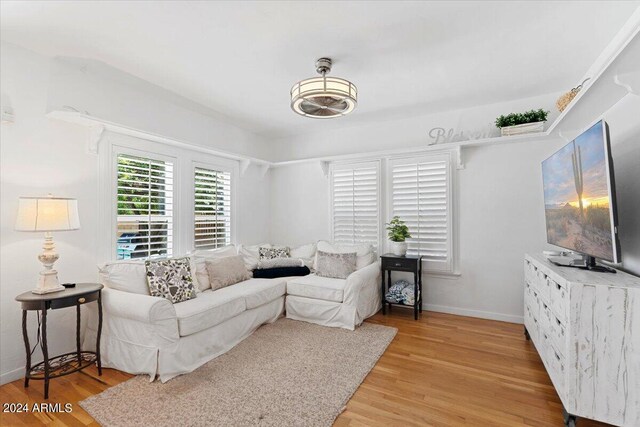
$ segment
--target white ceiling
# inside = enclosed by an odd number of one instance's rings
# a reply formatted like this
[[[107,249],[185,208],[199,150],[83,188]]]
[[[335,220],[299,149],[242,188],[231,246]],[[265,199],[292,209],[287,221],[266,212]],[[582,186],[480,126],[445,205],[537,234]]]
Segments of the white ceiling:
[[[110,2],[75,1],[17,2],[3,1],[1,8],[1,39],[49,56],[70,56],[97,59],[224,114],[239,126],[271,138],[371,122],[401,115],[418,114],[517,99],[568,89],[576,84],[640,2],[589,1],[579,2],[495,2],[491,1],[449,2],[213,2],[128,1]],[[353,81],[359,88],[359,106],[351,116],[321,121],[297,116],[289,108],[289,89],[295,81],[315,75],[314,60],[322,55],[334,58],[333,74]]]

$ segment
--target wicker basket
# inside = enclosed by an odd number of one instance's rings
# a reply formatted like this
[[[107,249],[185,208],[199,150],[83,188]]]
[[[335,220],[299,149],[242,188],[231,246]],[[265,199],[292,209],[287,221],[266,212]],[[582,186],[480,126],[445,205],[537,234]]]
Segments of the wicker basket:
[[[557,108],[561,112],[566,109],[566,108],[576,96],[580,91],[585,83],[590,78],[586,78],[581,84],[574,88],[573,88],[568,92],[560,96],[556,103]]]

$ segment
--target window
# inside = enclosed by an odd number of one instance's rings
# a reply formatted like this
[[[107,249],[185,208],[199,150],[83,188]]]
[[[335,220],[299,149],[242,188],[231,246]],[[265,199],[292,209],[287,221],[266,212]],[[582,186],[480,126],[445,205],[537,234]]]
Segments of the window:
[[[379,213],[379,162],[355,163],[354,164],[332,165],[331,176],[332,226],[333,242],[338,243],[354,244],[363,243],[369,243],[377,248],[379,241],[380,230]]]
[[[199,167],[195,167],[194,172],[194,248],[199,249],[210,249],[225,246],[231,244],[231,173]]]
[[[158,256],[171,256],[173,247],[173,230],[174,182],[172,162],[123,154],[117,154],[117,259],[146,258]]]
[[[450,159],[448,155],[430,155],[419,157],[400,159],[393,159],[389,161],[390,196],[390,217],[398,216],[406,223],[413,238],[408,239],[408,255],[423,255],[426,268],[433,271],[452,271],[451,192]]]

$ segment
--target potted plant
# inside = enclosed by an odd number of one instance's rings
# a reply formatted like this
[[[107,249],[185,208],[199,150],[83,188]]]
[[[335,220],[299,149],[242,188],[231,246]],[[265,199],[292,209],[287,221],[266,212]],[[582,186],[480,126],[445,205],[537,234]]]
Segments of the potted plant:
[[[405,224],[398,216],[394,216],[390,222],[386,224],[387,226],[390,249],[394,255],[401,256],[405,256],[408,248],[408,244],[405,240],[411,237],[408,228]]]
[[[501,129],[501,135],[504,136],[516,135],[529,133],[542,132],[544,129],[544,122],[546,122],[549,111],[539,109],[537,110],[532,110],[522,113],[513,113],[506,115],[502,115],[497,118],[495,122],[496,126]]]

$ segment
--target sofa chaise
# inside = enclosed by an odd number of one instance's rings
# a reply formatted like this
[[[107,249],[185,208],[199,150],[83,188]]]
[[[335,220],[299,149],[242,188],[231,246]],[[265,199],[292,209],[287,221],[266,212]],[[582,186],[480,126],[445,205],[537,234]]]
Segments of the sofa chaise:
[[[199,292],[194,299],[174,304],[163,298],[149,295],[144,261],[129,260],[110,262],[100,267],[101,282],[105,285],[102,298],[104,315],[101,342],[102,365],[133,374],[147,374],[153,381],[157,376],[163,383],[178,375],[190,372],[207,362],[228,351],[251,334],[262,324],[274,322],[286,312],[286,318],[353,330],[365,319],[376,313],[381,307],[380,270],[374,251],[366,245],[356,246],[333,246],[326,242],[318,242],[317,247],[324,250],[342,252],[357,251],[357,270],[344,279],[335,279],[314,275],[269,279],[252,278],[214,291],[210,289]],[[252,269],[257,259],[257,246],[249,247],[239,245],[206,251],[197,251],[189,255],[199,283],[208,281],[204,265],[205,260],[242,254],[247,268]],[[97,309],[87,306],[89,313],[84,343],[89,350],[95,346],[97,330]],[[316,244],[290,250],[292,257],[298,255],[313,268]]]

